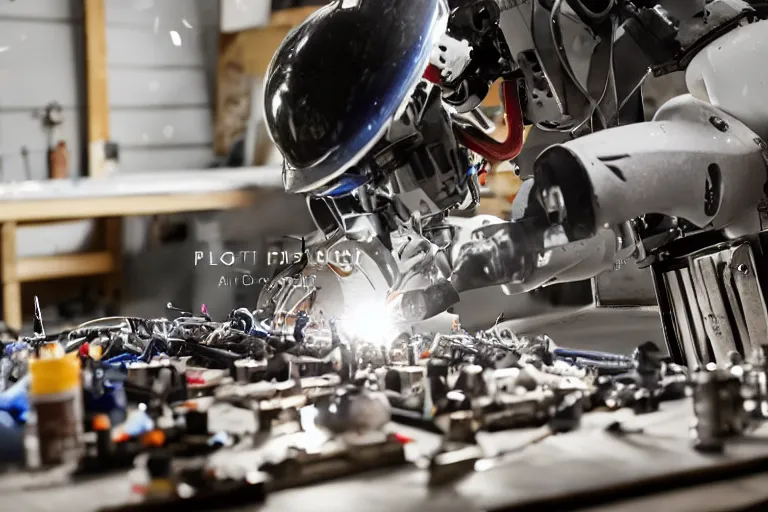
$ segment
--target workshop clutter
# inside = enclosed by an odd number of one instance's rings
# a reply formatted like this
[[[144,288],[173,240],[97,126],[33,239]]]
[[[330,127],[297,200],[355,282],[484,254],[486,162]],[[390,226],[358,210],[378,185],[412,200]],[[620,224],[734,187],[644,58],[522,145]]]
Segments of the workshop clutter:
[[[551,435],[579,429],[583,414],[593,410],[631,408],[637,415],[657,411],[662,401],[682,399],[691,390],[695,406],[694,448],[705,451],[722,450],[726,440],[763,419],[768,406],[763,351],[749,364],[734,356],[731,367],[696,373],[691,381],[685,369],[670,362],[653,342],[643,343],[630,356],[560,347],[547,336],[519,337],[498,321],[492,328],[472,335],[455,322],[450,333],[404,333],[382,346],[349,333],[340,319],[310,316],[302,311],[276,322],[269,312],[239,307],[217,322],[204,304],[197,315],[167,305],[171,319],[119,317],[96,319],[65,332],[47,335],[36,306],[35,335],[4,343],[0,378],[3,443],[0,448],[5,466],[41,470],[66,466],[75,474],[131,469],[132,488],[139,502],[209,501],[230,492],[249,502],[264,500],[268,489],[275,491],[390,465],[409,464],[404,447],[412,442],[390,422],[407,419],[443,431],[443,443],[427,462],[431,485],[439,485],[474,470],[476,462],[496,457],[485,453],[475,437],[481,431],[544,426]]]

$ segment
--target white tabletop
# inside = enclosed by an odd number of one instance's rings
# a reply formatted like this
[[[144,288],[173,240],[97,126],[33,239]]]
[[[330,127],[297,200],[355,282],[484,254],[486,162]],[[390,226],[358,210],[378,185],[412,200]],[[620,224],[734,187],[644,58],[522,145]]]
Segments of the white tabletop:
[[[15,201],[125,196],[135,196],[181,194],[198,194],[256,188],[283,190],[281,169],[277,167],[251,167],[238,169],[228,168],[218,168],[203,170],[190,170],[164,171],[121,174],[100,178],[83,178],[76,180],[50,180],[17,182],[0,185],[0,201]]]

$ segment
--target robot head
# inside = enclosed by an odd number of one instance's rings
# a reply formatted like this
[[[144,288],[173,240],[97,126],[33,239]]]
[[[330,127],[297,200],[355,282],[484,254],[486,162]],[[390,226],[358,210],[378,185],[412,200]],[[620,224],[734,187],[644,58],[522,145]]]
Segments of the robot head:
[[[443,0],[338,0],[319,10],[288,36],[277,51],[270,66],[265,87],[265,117],[270,136],[284,157],[284,185],[288,192],[321,194],[332,188],[338,193],[360,187],[369,177],[355,168],[384,135],[420,80],[427,66],[436,39],[445,32],[447,9]]]
[[[496,142],[461,116],[473,112],[487,92],[490,83],[511,67],[487,64],[509,61],[498,25],[499,5],[493,0],[474,0],[468,4],[453,2],[450,13],[448,0],[338,0],[316,12],[285,39],[269,67],[265,89],[265,117],[270,136],[284,157],[283,181],[287,192],[307,194],[310,210],[319,228],[327,233],[339,227],[347,234],[367,232],[370,225],[379,236],[391,232],[397,218],[406,222],[415,215],[421,225],[437,222],[449,209],[470,207],[480,198],[476,174],[485,163],[477,158],[508,160],[515,146]],[[513,109],[520,120],[516,85],[503,87],[514,100]],[[513,135],[522,135],[522,121],[518,129]]]

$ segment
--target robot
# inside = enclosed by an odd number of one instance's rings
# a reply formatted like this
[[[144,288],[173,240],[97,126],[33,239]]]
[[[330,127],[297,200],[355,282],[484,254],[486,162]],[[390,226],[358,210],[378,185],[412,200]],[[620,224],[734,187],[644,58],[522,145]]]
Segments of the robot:
[[[768,335],[762,248],[768,156],[768,104],[756,100],[768,84],[768,72],[755,64],[768,61],[768,13],[764,3],[743,1],[553,0],[338,0],[319,10],[288,36],[271,62],[265,88],[265,111],[269,134],[285,158],[283,181],[287,192],[304,194],[318,230],[308,244],[310,253],[347,255],[335,261],[306,261],[289,273],[317,275],[314,287],[267,286],[259,301],[260,310],[275,318],[290,319],[300,310],[334,316],[373,319],[388,311],[398,325],[418,322],[444,312],[459,300],[460,291],[501,285],[507,294],[521,293],[555,283],[588,279],[629,259],[652,269],[668,348],[675,362],[698,368],[711,362],[725,365],[728,352],[753,350],[753,341]],[[494,162],[516,159],[523,149],[524,125],[558,140],[520,172],[525,182],[508,220],[482,216],[458,223],[449,213],[473,208],[479,200],[478,176]],[[646,77],[684,70],[689,93],[670,100],[647,123],[643,120],[641,87]],[[493,128],[477,107],[499,79],[509,135],[501,143],[488,136]],[[377,325],[375,336],[397,336]]]

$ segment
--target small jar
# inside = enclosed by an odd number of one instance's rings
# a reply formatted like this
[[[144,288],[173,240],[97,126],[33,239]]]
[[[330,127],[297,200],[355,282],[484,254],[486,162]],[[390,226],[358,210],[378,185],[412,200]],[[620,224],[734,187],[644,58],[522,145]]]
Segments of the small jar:
[[[30,399],[36,414],[36,428],[41,466],[46,467],[79,462],[84,453],[82,393],[81,380],[81,363],[77,354],[73,353],[59,357],[45,358],[31,358],[29,363],[30,381]]]

